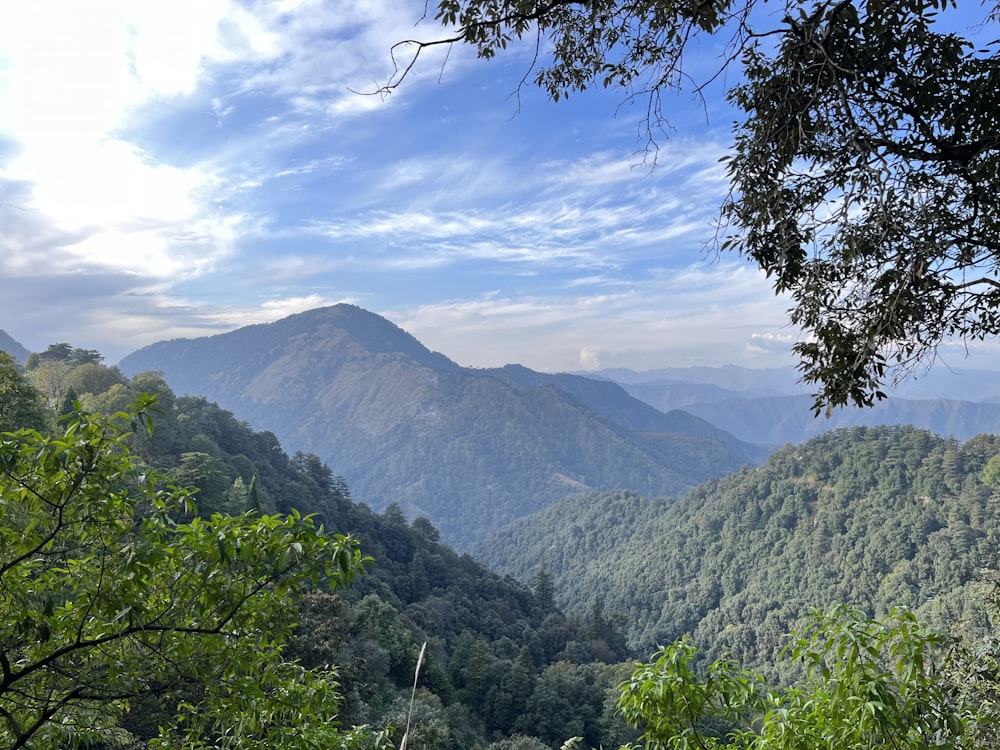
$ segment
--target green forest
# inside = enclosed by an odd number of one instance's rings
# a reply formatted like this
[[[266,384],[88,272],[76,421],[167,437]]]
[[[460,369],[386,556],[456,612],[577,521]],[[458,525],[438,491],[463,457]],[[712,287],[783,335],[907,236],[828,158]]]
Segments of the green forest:
[[[408,521],[394,503],[381,514],[351,500],[347,484],[313,454],[286,454],[271,433],[255,432],[228,412],[200,398],[176,397],[158,374],[148,373],[128,379],[103,363],[34,358],[23,375],[7,357],[0,373],[0,430],[28,427],[56,435],[76,409],[110,414],[128,408],[145,393],[156,395],[151,433],[129,432],[123,444],[142,466],[158,467],[177,485],[197,488],[192,498],[198,516],[242,514],[248,507],[281,517],[296,511],[310,515],[329,532],[350,533],[373,562],[346,587],[311,584],[301,591],[282,659],[312,670],[335,665],[339,692],[335,718],[341,727],[368,726],[363,747],[379,741],[398,746],[405,731],[418,657],[426,644],[413,705],[409,746],[429,748],[557,748],[568,738],[581,737],[586,746],[616,746],[634,735],[615,711],[615,685],[628,675],[630,654],[623,638],[596,609],[590,616],[567,616],[556,606],[550,582],[542,575],[533,587],[491,573],[482,564],[439,543],[437,530],[423,517]],[[107,747],[144,747],[157,736],[171,709],[159,696],[146,696],[115,716],[116,733],[104,728],[100,744]],[[59,741],[93,747],[93,737],[60,734]],[[2,733],[4,747],[22,746]],[[0,687],[0,707],[11,696]],[[65,377],[56,384],[56,371]]]
[[[661,414],[612,382],[512,368],[464,368],[376,314],[342,303],[221,334],[153,343],[108,367],[100,351],[61,342],[31,353],[1,331],[0,408],[0,750],[994,750],[1000,743],[1000,435],[959,440],[907,426],[848,427],[778,448],[759,430],[747,442],[691,413]],[[899,382],[974,353],[994,357],[1000,317],[1000,1],[885,0],[763,3],[716,0],[427,0],[423,3],[214,3],[210,13],[103,13],[9,14],[1,93],[15,103],[3,124],[4,312],[40,337],[66,323],[115,345],[271,317],[319,301],[355,297],[398,310],[429,333],[454,335],[491,366],[512,345],[544,351],[545,367],[703,360],[777,361],[791,353],[813,417],[880,403]],[[604,89],[631,126],[594,124],[584,92]],[[489,125],[498,81],[520,127],[501,131]],[[724,402],[734,427],[777,404]],[[624,166],[666,170],[665,182],[626,183]],[[493,63],[491,71],[451,89],[447,73]],[[531,89],[569,109],[566,121],[537,109]],[[683,255],[697,246],[718,265],[710,275]],[[964,424],[969,410],[951,405],[935,424]],[[779,299],[773,311],[754,291],[762,280]]]
[[[474,551],[500,574],[440,543],[438,530],[425,518],[408,519],[395,502],[380,513],[352,500],[348,483],[314,454],[285,452],[272,434],[258,431],[202,397],[177,397],[157,372],[126,377],[91,351],[56,344],[19,366],[0,354],[0,475],[4,644],[0,659],[0,741],[3,747],[159,748],[372,747],[509,750],[573,747],[880,747],[891,736],[899,747],[990,747],[994,740],[996,565],[1000,487],[1000,438],[983,436],[963,444],[909,428],[861,428],[827,433],[802,446],[785,446],[763,466],[709,481],[679,499],[648,499],[627,491],[576,495],[510,526]]]
[[[996,486],[1000,437],[983,435],[963,444],[909,427],[862,427],[827,432],[800,446],[787,446],[772,455],[765,465],[708,481],[680,499],[647,499],[630,492],[581,494],[516,522],[473,551],[491,567],[523,579],[538,567],[550,573],[565,604],[597,600],[619,615],[631,643],[641,652],[689,633],[714,654],[730,653],[754,667],[773,664],[784,638],[812,608],[850,602],[874,617],[901,606],[940,626],[958,622],[988,627],[976,582],[981,570],[992,565],[1000,537],[999,492]]]
[[[408,517],[426,516],[439,529],[445,542],[463,550],[511,520],[580,490],[628,487],[647,494],[679,494],[716,475],[762,461],[769,450],[740,441],[697,418],[678,412],[666,415],[629,396],[617,384],[568,375],[553,377],[515,366],[494,370],[463,368],[427,348],[389,320],[352,305],[340,304],[213,336],[157,342],[125,357],[119,365],[129,376],[159,370],[177,393],[206,396],[260,428],[274,432],[285,445],[322,456],[348,478],[355,497],[379,509],[396,501]]]

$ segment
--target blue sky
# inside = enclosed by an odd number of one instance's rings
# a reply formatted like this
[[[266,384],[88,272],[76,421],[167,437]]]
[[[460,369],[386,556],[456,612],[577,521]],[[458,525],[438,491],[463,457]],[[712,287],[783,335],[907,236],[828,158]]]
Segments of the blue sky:
[[[757,367],[790,364],[788,348],[796,336],[761,273],[734,257],[707,256],[703,247],[727,185],[721,165],[733,117],[715,91],[705,105],[684,94],[668,101],[675,130],[652,172],[640,163],[642,107],[623,106],[620,91],[596,91],[554,104],[533,88],[510,97],[530,65],[530,49],[518,50],[487,64],[458,49],[446,61],[429,55],[392,97],[363,96],[391,74],[389,48],[400,39],[437,36],[441,30],[430,20],[415,26],[423,10],[423,0],[356,0],[241,3],[228,0],[61,3],[0,2],[0,328],[32,350],[59,340],[102,351],[110,362],[154,340],[212,334],[337,302],[350,302],[388,317],[429,346],[470,367],[518,362],[541,371],[731,363]],[[711,65],[709,53],[690,64]]]

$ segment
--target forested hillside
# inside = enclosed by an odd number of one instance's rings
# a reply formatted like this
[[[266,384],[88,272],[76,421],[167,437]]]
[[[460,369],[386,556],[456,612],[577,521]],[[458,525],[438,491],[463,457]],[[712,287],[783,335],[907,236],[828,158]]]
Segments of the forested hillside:
[[[530,520],[520,520],[481,548],[493,565],[523,579],[503,578],[440,543],[438,530],[423,516],[409,521],[395,502],[379,513],[351,499],[349,485],[313,453],[286,454],[273,434],[257,432],[203,397],[177,397],[158,373],[129,377],[100,363],[99,353],[58,344],[31,358],[23,375],[8,357],[0,363],[6,417],[52,433],[80,410],[117,411],[149,392],[158,394],[152,435],[137,432],[128,439],[135,457],[196,492],[197,509],[183,509],[183,519],[224,524],[248,510],[294,518],[296,510],[315,514],[329,532],[356,534],[376,565],[347,588],[306,594],[298,611],[299,626],[281,656],[314,673],[337,666],[338,722],[399,745],[409,721],[408,746],[445,750],[543,750],[579,736],[582,747],[616,747],[639,736],[614,707],[622,695],[627,716],[641,726],[660,703],[642,697],[666,679],[676,700],[699,686],[699,673],[683,665],[699,643],[703,660],[726,652],[777,682],[779,701],[807,722],[825,722],[806,712],[812,696],[831,700],[782,650],[791,631],[805,626],[820,659],[869,639],[910,649],[905,659],[943,658],[936,641],[905,615],[875,622],[862,619],[898,607],[917,610],[925,621],[967,633],[946,664],[948,673],[876,674],[877,689],[946,682],[958,702],[934,693],[936,704],[962,714],[981,704],[993,683],[981,670],[991,663],[989,581],[977,592],[970,583],[981,568],[992,563],[1000,528],[995,510],[1000,482],[1000,438],[980,437],[963,444],[911,428],[860,428],[828,433],[802,446],[787,446],[760,467],[710,481],[677,500],[648,500],[633,492],[591,493],[566,498]],[[102,713],[102,735],[137,748],[157,736],[173,714],[156,692],[147,692],[124,713]],[[802,620],[807,610],[845,601],[863,608],[860,614],[842,608],[822,619]],[[629,683],[630,659],[674,640],[654,664],[640,665]],[[991,726],[969,724],[981,747],[991,746]],[[693,716],[686,720],[710,735],[723,729]],[[761,710],[753,691],[740,693],[753,712]],[[838,658],[830,663],[852,680],[851,665]],[[885,655],[873,650],[862,657],[873,666]],[[180,686],[181,697],[200,690],[196,682]],[[755,734],[761,725],[748,713],[746,731]],[[48,615],[29,611],[32,629]],[[411,710],[412,684],[417,663],[421,664]],[[949,724],[949,733],[965,736],[963,726]]]
[[[682,493],[705,479],[762,460],[765,452],[687,414],[664,415],[628,395],[616,384],[566,376],[545,376],[520,367],[496,371],[461,368],[383,318],[353,306],[338,305],[208,338],[160,342],[127,356],[120,365],[127,374],[159,370],[177,392],[208,396],[260,429],[272,430],[287,447],[317,454],[347,480],[357,498],[380,509],[395,501],[409,518],[426,516],[439,528],[445,540],[462,548],[511,520],[580,490],[628,488],[651,495]]]
[[[673,408],[662,410],[654,408],[641,399],[630,396],[626,389],[607,382],[577,375],[564,373],[553,374],[536,372],[519,365],[508,365],[502,368],[484,370],[486,374],[521,387],[553,386],[579,400],[601,418],[611,423],[632,431],[639,442],[647,441],[652,447],[659,443],[662,450],[670,451],[670,440],[683,446],[682,435],[692,436],[700,451],[676,449],[676,457],[679,462],[700,459],[704,465],[700,470],[706,477],[714,474],[713,467],[728,461],[730,455],[742,456],[747,464],[761,463],[771,451],[762,446],[736,438],[730,433],[684,410]],[[689,462],[687,471],[697,473]]]
[[[551,574],[563,604],[580,609],[596,598],[626,629],[632,645],[642,652],[687,633],[712,654],[730,652],[746,664],[772,664],[785,636],[811,608],[847,601],[874,615],[898,607],[914,610],[937,622],[975,621],[982,611],[978,604],[969,609],[967,581],[994,558],[1000,538],[999,493],[983,480],[984,467],[1000,452],[1000,437],[981,436],[962,444],[905,426],[830,431],[801,446],[788,446],[773,455],[765,465],[704,483],[680,500],[646,499],[634,493],[590,493],[568,498],[534,516],[516,521],[473,550],[493,568],[523,579],[543,570]]]
[[[272,433],[255,431],[228,412],[200,397],[177,396],[158,374],[146,373],[130,378],[97,362],[70,365],[75,350],[68,346],[35,359],[33,369],[21,376],[8,361],[0,361],[0,382],[19,383],[19,390],[0,389],[0,406],[35,399],[35,408],[10,413],[31,415],[31,427],[58,432],[57,416],[74,413],[77,407],[109,413],[122,409],[145,392],[157,394],[153,434],[136,433],[128,440],[135,455],[150,466],[162,467],[179,485],[196,487],[197,514],[240,514],[251,507],[266,513],[313,513],[329,532],[357,534],[364,553],[374,558],[374,566],[349,587],[331,594],[318,590],[305,597],[300,625],[286,655],[309,668],[336,664],[343,699],[338,718],[343,726],[370,725],[398,745],[406,723],[415,669],[422,645],[426,643],[409,744],[434,750],[486,747],[516,735],[525,750],[560,746],[568,737],[581,736],[589,746],[612,746],[632,736],[614,712],[615,685],[627,675],[629,653],[622,637],[595,606],[582,616],[565,616],[555,603],[551,583],[543,575],[530,587],[491,572],[478,562],[438,542],[438,530],[424,517],[408,522],[398,505],[390,504],[382,514],[352,500],[347,483],[312,453],[287,454]],[[145,698],[126,715],[124,726],[136,739],[152,738],[167,715],[156,700]],[[33,382],[50,382],[56,368],[64,375],[62,399],[48,399],[26,387]]]

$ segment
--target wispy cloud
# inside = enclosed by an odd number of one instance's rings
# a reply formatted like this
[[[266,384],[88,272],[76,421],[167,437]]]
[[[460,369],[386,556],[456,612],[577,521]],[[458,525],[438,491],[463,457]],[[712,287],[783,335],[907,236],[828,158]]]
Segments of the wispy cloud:
[[[725,187],[718,134],[667,141],[652,172],[640,164],[633,123],[613,119],[615,100],[600,92],[555,105],[525,90],[520,115],[509,98],[532,60],[527,46],[502,63],[475,60],[468,50],[434,51],[389,98],[353,93],[374,90],[391,75],[390,47],[397,41],[441,34],[433,20],[415,27],[424,7],[405,0],[180,0],[167,4],[120,2],[85,4],[65,0],[45,14],[29,3],[0,4],[0,326],[39,349],[57,339],[102,349],[112,359],[157,339],[208,334],[340,301],[352,301],[387,315],[433,347],[466,364],[489,365],[520,361],[540,369],[626,366],[782,357],[784,307],[758,273],[738,262],[703,263],[702,248]]]
[[[784,327],[784,301],[773,297],[762,275],[739,264],[723,264],[712,267],[692,267],[684,272],[606,292],[592,294],[503,296],[496,294],[387,311],[391,318],[430,346],[470,366],[498,366],[516,361],[548,372],[590,368],[596,360],[606,367],[656,368],[672,364],[720,364],[773,365],[789,363],[788,348],[793,339]],[[747,346],[750,341],[783,340],[786,345],[754,350]]]
[[[368,262],[399,268],[440,266],[475,259],[552,265],[556,267],[615,267],[640,258],[657,259],[669,266],[676,265],[668,246],[684,242],[697,256],[703,243],[710,239],[718,199],[704,200],[706,173],[719,152],[697,146],[698,156],[678,158],[689,166],[689,172],[656,173],[647,177],[630,171],[627,153],[613,159],[606,152],[567,163],[553,162],[534,168],[520,180],[515,180],[506,164],[489,160],[480,166],[478,180],[459,180],[435,160],[409,159],[388,178],[371,175],[372,182],[382,185],[381,179],[392,180],[385,192],[401,204],[396,210],[349,211],[336,218],[306,221],[300,231],[324,237],[330,249],[350,256],[361,242],[383,250],[365,254]],[[462,190],[462,200],[454,201],[441,196]],[[411,184],[418,187],[411,198],[405,189]],[[598,175],[589,182],[577,175]]]
[[[76,329],[77,338],[73,343],[82,346],[96,346],[113,362],[130,352],[155,341],[177,338],[193,338],[218,334],[248,325],[270,322],[300,312],[341,302],[357,302],[352,296],[329,296],[318,294],[271,298],[258,305],[207,305],[204,300],[187,300],[152,289],[148,293],[130,295],[127,308],[116,304],[102,304],[101,298],[91,300],[90,313],[83,324]],[[72,305],[58,306],[49,318],[36,320],[37,339],[25,343],[36,349],[43,349],[48,344],[64,338],[57,316],[67,314]]]
[[[746,344],[746,351],[752,354],[767,354],[775,352],[787,352],[790,348],[798,339],[790,334],[779,334],[771,332],[772,333],[752,333]]]

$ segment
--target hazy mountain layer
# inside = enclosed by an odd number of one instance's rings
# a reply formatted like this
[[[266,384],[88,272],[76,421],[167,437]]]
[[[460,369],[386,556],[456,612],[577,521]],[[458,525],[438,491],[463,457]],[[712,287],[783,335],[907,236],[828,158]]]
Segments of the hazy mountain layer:
[[[791,368],[757,370],[733,366],[674,368],[637,372],[625,369],[605,370],[588,376],[619,382],[629,394],[664,413],[677,408],[698,416],[740,439],[766,445],[801,443],[822,432],[841,427],[910,424],[919,428],[965,440],[979,434],[1000,432],[1000,373],[974,370],[955,371],[942,366],[898,386],[889,398],[870,408],[840,408],[830,416],[813,417],[812,400],[805,386],[796,382],[797,372]]]
[[[876,614],[898,605],[947,622],[978,618],[982,608],[968,602],[965,585],[970,575],[994,558],[1000,538],[1000,517],[996,512],[998,493],[980,480],[986,462],[1000,452],[1000,436],[980,436],[963,445],[907,426],[832,431],[797,447],[789,446],[772,455],[765,465],[704,483],[680,500],[648,500],[633,493],[594,493],[568,498],[532,516],[515,521],[472,550],[499,572],[530,580],[540,568],[551,573],[563,604],[583,611],[597,598],[609,613],[617,613],[639,652],[689,633],[712,653],[730,652],[745,663],[770,664],[784,636],[809,609],[847,601]]]
[[[729,392],[759,395],[785,395],[808,392],[808,388],[798,382],[799,376],[794,367],[755,369],[732,365],[727,365],[719,367],[701,366],[660,368],[655,370],[637,372],[626,368],[611,368],[589,373],[580,373],[629,385],[644,384],[674,384],[687,383],[711,385]]]
[[[721,398],[750,398],[785,395],[808,395],[813,389],[799,381],[800,375],[795,367],[755,369],[732,365],[716,367],[701,366],[664,368],[639,372],[623,368],[609,369],[579,374],[602,379],[607,379],[627,385],[666,385],[671,387],[696,384],[714,386],[726,395]],[[887,392],[891,397],[914,400],[930,400],[943,399],[976,402],[1000,402],[1000,372],[939,363],[928,371],[914,373],[912,378],[901,381]],[[717,398],[708,398],[704,401],[721,400]]]
[[[518,365],[509,365],[503,368],[482,371],[513,384],[523,386],[554,386],[574,396],[603,419],[636,432],[641,436],[652,436],[654,440],[665,434],[676,435],[686,434],[713,438],[728,446],[754,464],[762,462],[770,452],[756,444],[736,439],[732,434],[686,411],[675,408],[660,410],[629,394],[627,389],[616,384],[565,373],[556,374],[540,373]]]
[[[416,339],[381,317],[352,306],[338,305],[213,337],[160,342],[127,356],[119,365],[125,373],[160,370],[176,392],[205,395],[259,428],[273,431],[289,448],[317,453],[347,479],[356,499],[380,508],[397,501],[410,517],[424,515],[438,526],[444,539],[462,547],[510,520],[542,508],[567,494],[592,489],[628,488],[654,495],[681,493],[709,477],[761,459],[761,451],[689,415],[660,415],[615,385],[568,376],[556,378],[517,368],[494,371],[463,369],[444,356],[427,350]]]
[[[23,364],[27,358],[30,352],[22,345],[4,331],[0,329],[0,351],[4,351],[11,355],[17,363]]]
[[[703,389],[713,387],[684,384],[678,386],[645,384],[624,386],[629,393],[657,408],[675,408],[682,404],[684,410],[700,417],[739,438],[765,444],[801,443],[822,432],[842,427],[908,424],[943,435],[948,435],[964,440],[979,434],[1000,432],[1000,404],[940,399],[917,400],[890,398],[869,408],[841,408],[829,416],[813,417],[811,396],[732,397],[699,401],[692,397],[692,391],[697,388],[701,397],[708,395]]]

